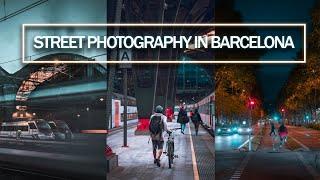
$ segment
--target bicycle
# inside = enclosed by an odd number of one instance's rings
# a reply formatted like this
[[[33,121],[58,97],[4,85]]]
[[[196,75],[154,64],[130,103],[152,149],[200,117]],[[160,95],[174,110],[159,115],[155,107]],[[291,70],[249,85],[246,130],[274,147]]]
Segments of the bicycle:
[[[281,132],[279,133],[280,143],[280,148],[285,145],[285,144],[287,141],[287,133],[285,132]]]
[[[182,129],[181,128],[177,128],[173,129],[170,129],[172,130],[167,132],[169,136],[168,135],[168,139],[166,143],[166,152],[163,153],[166,154],[168,158],[168,161],[169,169],[171,169],[173,162],[174,158],[178,158],[178,155],[175,155],[174,152],[174,136],[173,132],[179,129]]]

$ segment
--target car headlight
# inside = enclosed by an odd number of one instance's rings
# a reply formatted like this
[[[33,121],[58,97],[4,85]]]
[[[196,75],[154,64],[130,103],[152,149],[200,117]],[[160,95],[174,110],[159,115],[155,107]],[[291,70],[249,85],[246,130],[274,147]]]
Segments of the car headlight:
[[[231,132],[231,129],[227,129],[228,132]]]
[[[243,131],[242,128],[239,128],[238,131],[241,132]]]
[[[219,132],[222,130],[220,128],[216,130]]]
[[[233,131],[237,131],[239,129],[235,127],[234,129],[233,127]]]
[[[251,128],[249,128],[248,127],[247,132],[250,132],[251,130]]]

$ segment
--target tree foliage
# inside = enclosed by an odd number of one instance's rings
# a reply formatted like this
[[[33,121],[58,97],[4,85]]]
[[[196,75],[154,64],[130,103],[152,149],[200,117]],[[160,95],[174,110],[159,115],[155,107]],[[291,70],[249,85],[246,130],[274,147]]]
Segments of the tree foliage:
[[[249,118],[249,113],[250,107],[248,106],[249,101],[252,100],[256,103],[252,113],[254,121],[260,118],[262,109],[260,99],[256,93],[257,89],[256,78],[254,73],[254,69],[252,66],[230,65],[225,66],[221,66],[216,69],[216,75],[215,79],[216,85],[215,89],[216,97],[216,108],[218,119],[223,120],[232,121],[241,119],[246,120]]]
[[[313,10],[311,15],[312,19],[312,31],[308,37],[307,63],[302,65],[298,65],[292,72],[290,77],[287,82],[280,95],[281,96],[279,106],[284,106],[289,113],[291,120],[296,119],[302,120],[304,117],[300,117],[307,113],[313,115],[313,118],[315,118],[316,110],[319,106],[320,96],[320,36],[320,4],[318,3]]]

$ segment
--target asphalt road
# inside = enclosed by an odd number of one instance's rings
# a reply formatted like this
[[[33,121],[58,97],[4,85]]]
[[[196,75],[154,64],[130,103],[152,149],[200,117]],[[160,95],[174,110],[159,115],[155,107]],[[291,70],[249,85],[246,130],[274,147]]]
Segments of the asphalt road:
[[[91,136],[89,135],[78,142],[66,143],[47,141],[40,141],[8,139],[0,138],[0,177],[10,177],[11,175],[18,176],[14,179],[21,179],[33,177],[41,177],[40,179],[52,179],[53,177],[57,177],[67,179],[87,179],[91,178],[96,179],[105,179],[105,168],[106,166],[104,154],[105,142],[105,135],[97,135]],[[30,178],[33,179],[38,179],[40,178]]]
[[[294,140],[298,142],[302,147],[306,147],[312,151],[316,151],[320,150],[320,131],[306,128],[302,127],[288,126],[287,125],[288,129],[289,136],[294,138]]]
[[[215,137],[215,150],[218,151],[230,151],[238,149],[240,146],[248,140],[248,135],[241,135],[235,134],[233,135],[225,135],[221,136],[221,135]]]
[[[292,179],[296,180],[315,179],[320,179],[320,165],[320,131],[299,127],[288,126],[289,135],[300,148],[294,149],[296,150],[289,149],[285,146],[277,150],[273,150],[273,149],[269,134],[269,129],[266,130],[261,145],[264,148],[259,148],[257,151],[248,153],[248,152],[233,151],[227,150],[216,151],[216,180],[231,180],[241,179],[245,180],[258,179],[262,180],[281,179]],[[224,142],[224,149],[232,147],[231,143]],[[222,147],[222,142],[216,140],[216,148],[220,145],[220,150]],[[315,157],[319,157],[318,165],[316,166]],[[222,139],[228,142],[227,137],[222,137]],[[234,141],[230,136],[229,139],[232,142],[237,140],[236,137]]]

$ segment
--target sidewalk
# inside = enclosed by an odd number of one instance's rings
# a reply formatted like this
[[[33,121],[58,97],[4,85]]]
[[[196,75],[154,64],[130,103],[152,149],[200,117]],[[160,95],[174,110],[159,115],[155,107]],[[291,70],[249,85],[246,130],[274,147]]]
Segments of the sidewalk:
[[[167,156],[162,155],[161,160],[161,167],[157,167],[153,162],[152,147],[151,141],[148,145],[149,136],[135,136],[134,133],[135,127],[128,130],[128,147],[126,148],[122,147],[123,139],[123,131],[120,131],[114,134],[109,135],[107,141],[108,144],[112,149],[119,157],[119,167],[117,168],[107,175],[107,180],[118,180],[122,179],[143,180],[159,179],[164,180],[192,180],[194,176],[193,170],[192,157],[191,144],[190,137],[190,133],[188,125],[187,126],[184,135],[177,131],[176,130],[175,137],[175,152],[179,157],[174,160],[173,168],[169,170],[168,165]],[[181,127],[176,123],[172,123],[168,123],[169,128]]]
[[[206,179],[210,180],[214,179],[215,175],[215,156],[214,143],[214,139],[201,125],[199,128],[198,136],[195,135],[195,129],[193,123],[191,123],[191,129],[194,148],[195,152],[197,167],[199,175],[200,180],[204,180]]]

